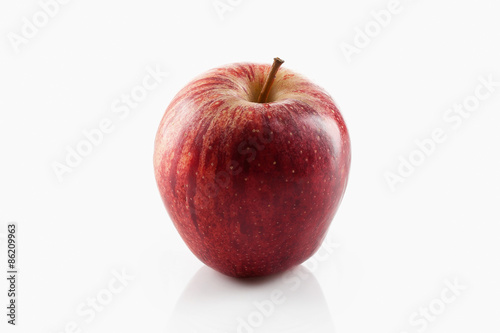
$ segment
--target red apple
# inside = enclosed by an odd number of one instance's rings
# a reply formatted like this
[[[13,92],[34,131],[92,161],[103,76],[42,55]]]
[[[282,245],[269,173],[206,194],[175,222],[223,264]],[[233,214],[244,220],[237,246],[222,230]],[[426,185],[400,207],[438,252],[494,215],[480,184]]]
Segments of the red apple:
[[[211,70],[195,79],[178,93],[168,107],[161,121],[155,141],[154,164],[156,180],[165,206],[176,228],[191,251],[205,264],[226,275],[237,277],[261,276],[281,272],[308,259],[320,246],[345,192],[351,159],[350,140],[344,120],[333,100],[325,91],[302,76],[280,66],[282,61],[277,57],[273,66],[261,64],[237,63]]]

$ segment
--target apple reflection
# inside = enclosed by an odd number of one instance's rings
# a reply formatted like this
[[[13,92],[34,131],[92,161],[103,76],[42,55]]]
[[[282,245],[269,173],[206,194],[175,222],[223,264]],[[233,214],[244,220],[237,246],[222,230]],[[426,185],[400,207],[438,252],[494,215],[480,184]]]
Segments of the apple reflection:
[[[279,332],[312,332],[316,333],[329,332],[334,332],[334,327],[329,309],[320,286],[313,274],[305,267],[301,265],[284,273],[269,277],[246,279],[234,279],[221,274],[205,266],[200,269],[193,277],[180,297],[170,318],[167,327],[167,332],[212,333],[234,332],[238,333]]]

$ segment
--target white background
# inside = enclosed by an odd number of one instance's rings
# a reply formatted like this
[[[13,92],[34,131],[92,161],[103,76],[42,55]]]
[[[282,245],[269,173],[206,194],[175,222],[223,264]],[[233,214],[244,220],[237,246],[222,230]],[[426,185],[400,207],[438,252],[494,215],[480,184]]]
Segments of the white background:
[[[444,119],[448,109],[467,100],[472,103],[481,77],[500,82],[500,3],[496,0],[457,1],[402,0],[390,23],[378,31],[371,13],[388,7],[389,1],[307,1],[221,0],[232,8],[219,16],[212,0],[172,1],[72,1],[63,5],[38,31],[16,47],[11,40],[22,35],[23,26],[35,16],[44,24],[38,1],[1,1],[0,10],[0,183],[1,271],[6,271],[5,234],[8,221],[19,223],[19,326],[6,325],[7,280],[0,282],[1,332],[237,332],[238,318],[251,322],[253,332],[324,332],[498,332],[500,328],[500,232],[499,193],[500,88],[498,84],[458,126]],[[351,133],[353,157],[350,179],[344,200],[329,232],[330,247],[308,263],[309,272],[247,283],[224,277],[203,266],[187,249],[170,221],[159,196],[153,174],[152,160],[154,136],[163,112],[175,93],[195,76],[211,68],[238,61],[270,63],[276,55],[286,60],[285,66],[305,75],[326,89],[338,103]],[[68,149],[85,139],[81,131],[95,129],[104,118],[112,120],[113,130],[60,182],[52,169],[55,162],[64,163]],[[141,84],[149,68],[170,73],[125,118],[113,113],[112,104]],[[392,190],[385,178],[389,171],[397,175],[400,155],[407,160],[411,155],[422,163]],[[361,45],[349,61],[341,49],[342,42],[354,45],[358,29],[372,28],[369,46]],[[427,139],[440,127],[447,137],[422,159],[415,141]],[[124,271],[133,278],[109,299],[108,283],[116,283],[112,275]],[[96,295],[107,302],[93,317],[77,313]],[[272,290],[284,292],[285,301],[268,307]],[[453,294],[446,285],[455,282],[466,288]],[[430,319],[424,319],[418,312],[430,307]],[[254,302],[267,305],[267,310],[259,311]]]

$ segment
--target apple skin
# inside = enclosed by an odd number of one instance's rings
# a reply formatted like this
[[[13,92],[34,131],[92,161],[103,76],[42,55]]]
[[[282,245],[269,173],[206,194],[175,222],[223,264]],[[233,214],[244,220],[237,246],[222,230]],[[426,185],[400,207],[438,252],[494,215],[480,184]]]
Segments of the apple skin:
[[[205,264],[224,274],[235,277],[251,277],[268,275],[284,271],[305,261],[320,247],[345,192],[351,160],[350,138],[343,118],[331,97],[322,89],[305,78],[285,68],[279,69],[266,104],[255,102],[270,70],[270,65],[245,63],[235,63],[211,70],[193,80],[176,95],[168,107],[162,119],[155,139],[154,164],[156,181],[165,206],[177,230],[191,251]]]

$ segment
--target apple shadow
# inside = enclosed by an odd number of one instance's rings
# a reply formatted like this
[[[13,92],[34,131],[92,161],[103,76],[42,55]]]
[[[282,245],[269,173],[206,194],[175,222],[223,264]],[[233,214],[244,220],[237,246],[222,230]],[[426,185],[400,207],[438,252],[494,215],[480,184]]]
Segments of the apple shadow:
[[[284,273],[262,278],[238,279],[225,276],[205,266],[199,269],[190,281],[178,300],[167,325],[167,332],[212,333],[230,332],[234,333],[281,332],[311,332],[318,333],[327,332],[331,333],[335,331],[332,317],[322,290],[314,275],[305,266],[301,265]]]

